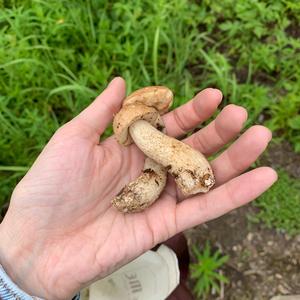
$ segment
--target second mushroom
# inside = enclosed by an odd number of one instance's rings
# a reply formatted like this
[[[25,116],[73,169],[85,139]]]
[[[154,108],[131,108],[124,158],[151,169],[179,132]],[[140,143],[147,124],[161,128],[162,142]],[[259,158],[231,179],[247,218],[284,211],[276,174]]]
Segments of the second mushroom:
[[[206,159],[202,154],[186,144],[180,141],[166,135],[164,124],[162,120],[161,115],[167,112],[173,101],[173,95],[171,90],[163,86],[152,86],[137,90],[124,100],[122,108],[116,115],[113,122],[113,127],[116,139],[121,144],[126,146],[134,142],[143,153],[147,156],[142,174],[132,182],[126,185],[116,197],[112,200],[112,204],[119,210],[123,212],[134,212],[141,211],[150,206],[159,197],[165,186],[168,172],[174,177],[176,183],[185,196],[202,192],[207,192],[214,185],[215,181],[211,167]]]

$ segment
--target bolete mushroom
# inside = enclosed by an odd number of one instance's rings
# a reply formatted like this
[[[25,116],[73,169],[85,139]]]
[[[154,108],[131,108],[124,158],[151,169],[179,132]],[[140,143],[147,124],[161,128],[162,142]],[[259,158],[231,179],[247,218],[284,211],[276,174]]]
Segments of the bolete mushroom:
[[[140,89],[130,95],[124,100],[122,108],[116,115],[113,122],[113,127],[116,138],[121,145],[130,145],[133,140],[142,152],[148,157],[145,161],[145,165],[142,174],[134,181],[125,186],[122,190],[112,201],[113,205],[123,212],[134,212],[143,210],[152,204],[159,196],[166,184],[166,170],[172,175],[184,195],[189,195],[201,192],[206,192],[214,185],[215,181],[212,170],[207,160],[202,154],[186,144],[171,137],[165,135],[164,125],[160,115],[166,112],[172,103],[173,95],[171,91],[167,88],[162,86],[154,86]]]
[[[165,87],[161,86],[156,86],[152,87],[148,87],[137,90],[126,98],[123,103],[122,109],[114,116],[113,127],[116,139],[121,144],[127,146],[133,142],[129,130],[130,126],[139,120],[146,120],[150,126],[159,130],[165,133],[165,127],[160,114],[167,112],[173,101],[173,95],[172,91]],[[159,196],[166,185],[167,175],[167,170],[163,166],[146,157],[142,174],[135,180],[124,187],[116,197],[112,200],[112,204],[119,210],[123,212],[135,212],[143,210],[152,204]]]

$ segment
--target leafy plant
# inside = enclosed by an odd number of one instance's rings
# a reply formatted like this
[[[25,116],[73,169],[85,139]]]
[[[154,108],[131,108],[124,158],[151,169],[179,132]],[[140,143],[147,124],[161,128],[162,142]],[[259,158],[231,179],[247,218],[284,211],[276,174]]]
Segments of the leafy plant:
[[[257,123],[264,123],[272,129],[279,140],[287,139],[300,151],[299,129],[300,85],[300,41],[299,37],[300,3],[290,0],[248,0],[244,1],[224,0],[142,0],[132,1],[118,0],[114,1],[80,0],[76,1],[58,0],[0,0],[0,167],[0,203],[8,200],[14,186],[24,173],[18,170],[29,167],[56,129],[77,114],[92,101],[95,96],[101,92],[111,78],[119,74],[125,78],[128,92],[143,86],[157,84],[169,86],[175,93],[174,108],[191,99],[198,90],[211,86],[222,89],[224,96],[223,104],[230,103],[245,106],[249,112],[248,126]],[[113,132],[109,128],[106,137]]]
[[[292,92],[286,95],[277,103],[271,106],[271,118],[265,124],[273,131],[281,131],[281,134],[277,138],[279,141],[285,139],[285,138],[291,141],[294,146],[296,152],[300,152],[300,99],[300,90],[295,91],[297,92]],[[282,131],[283,127],[286,130]]]
[[[265,193],[257,200],[253,204],[261,210],[258,213],[249,217],[254,222],[263,222],[270,228],[274,227],[280,230],[288,233],[292,235],[299,234],[300,232],[300,224],[299,220],[300,212],[300,181],[292,178],[283,170],[279,170],[279,179],[273,187]]]
[[[220,273],[219,269],[227,262],[229,258],[227,255],[223,256],[219,250],[213,252],[209,243],[210,242],[206,242],[203,252],[200,252],[198,248],[194,245],[192,249],[195,256],[196,262],[190,265],[191,276],[195,281],[194,289],[194,293],[199,297],[208,295],[213,289],[217,292],[220,292],[220,283],[228,283],[227,277]]]

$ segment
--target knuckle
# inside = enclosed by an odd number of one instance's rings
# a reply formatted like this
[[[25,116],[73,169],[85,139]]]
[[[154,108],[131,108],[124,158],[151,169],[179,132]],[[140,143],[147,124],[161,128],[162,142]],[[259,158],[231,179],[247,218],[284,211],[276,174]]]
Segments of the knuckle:
[[[185,121],[183,116],[176,108],[173,112],[174,119],[177,125],[182,132],[185,133],[189,130],[188,126],[185,125]]]
[[[204,135],[200,134],[200,132],[199,132],[195,134],[194,133],[193,140],[193,146],[203,154],[206,154],[208,151],[208,145],[206,141],[205,140]]]

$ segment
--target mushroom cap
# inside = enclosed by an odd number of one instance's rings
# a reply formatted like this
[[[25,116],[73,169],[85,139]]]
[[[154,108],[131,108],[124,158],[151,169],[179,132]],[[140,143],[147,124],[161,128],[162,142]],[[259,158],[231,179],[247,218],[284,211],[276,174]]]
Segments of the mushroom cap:
[[[154,107],[161,115],[167,112],[170,106],[172,105],[173,101],[173,95],[172,91],[168,88],[164,86],[148,86],[150,87],[145,87],[137,90],[131,94],[124,100],[123,105],[124,106],[130,105],[133,104],[140,103],[150,107]]]
[[[117,141],[121,144],[126,146],[132,143],[132,139],[129,133],[129,128],[135,121],[140,120],[144,120],[151,124],[154,127],[161,131],[164,129],[164,125],[159,113],[155,108],[151,107],[138,103],[134,103],[132,104],[123,106],[123,107],[115,116],[113,122],[113,128]]]

